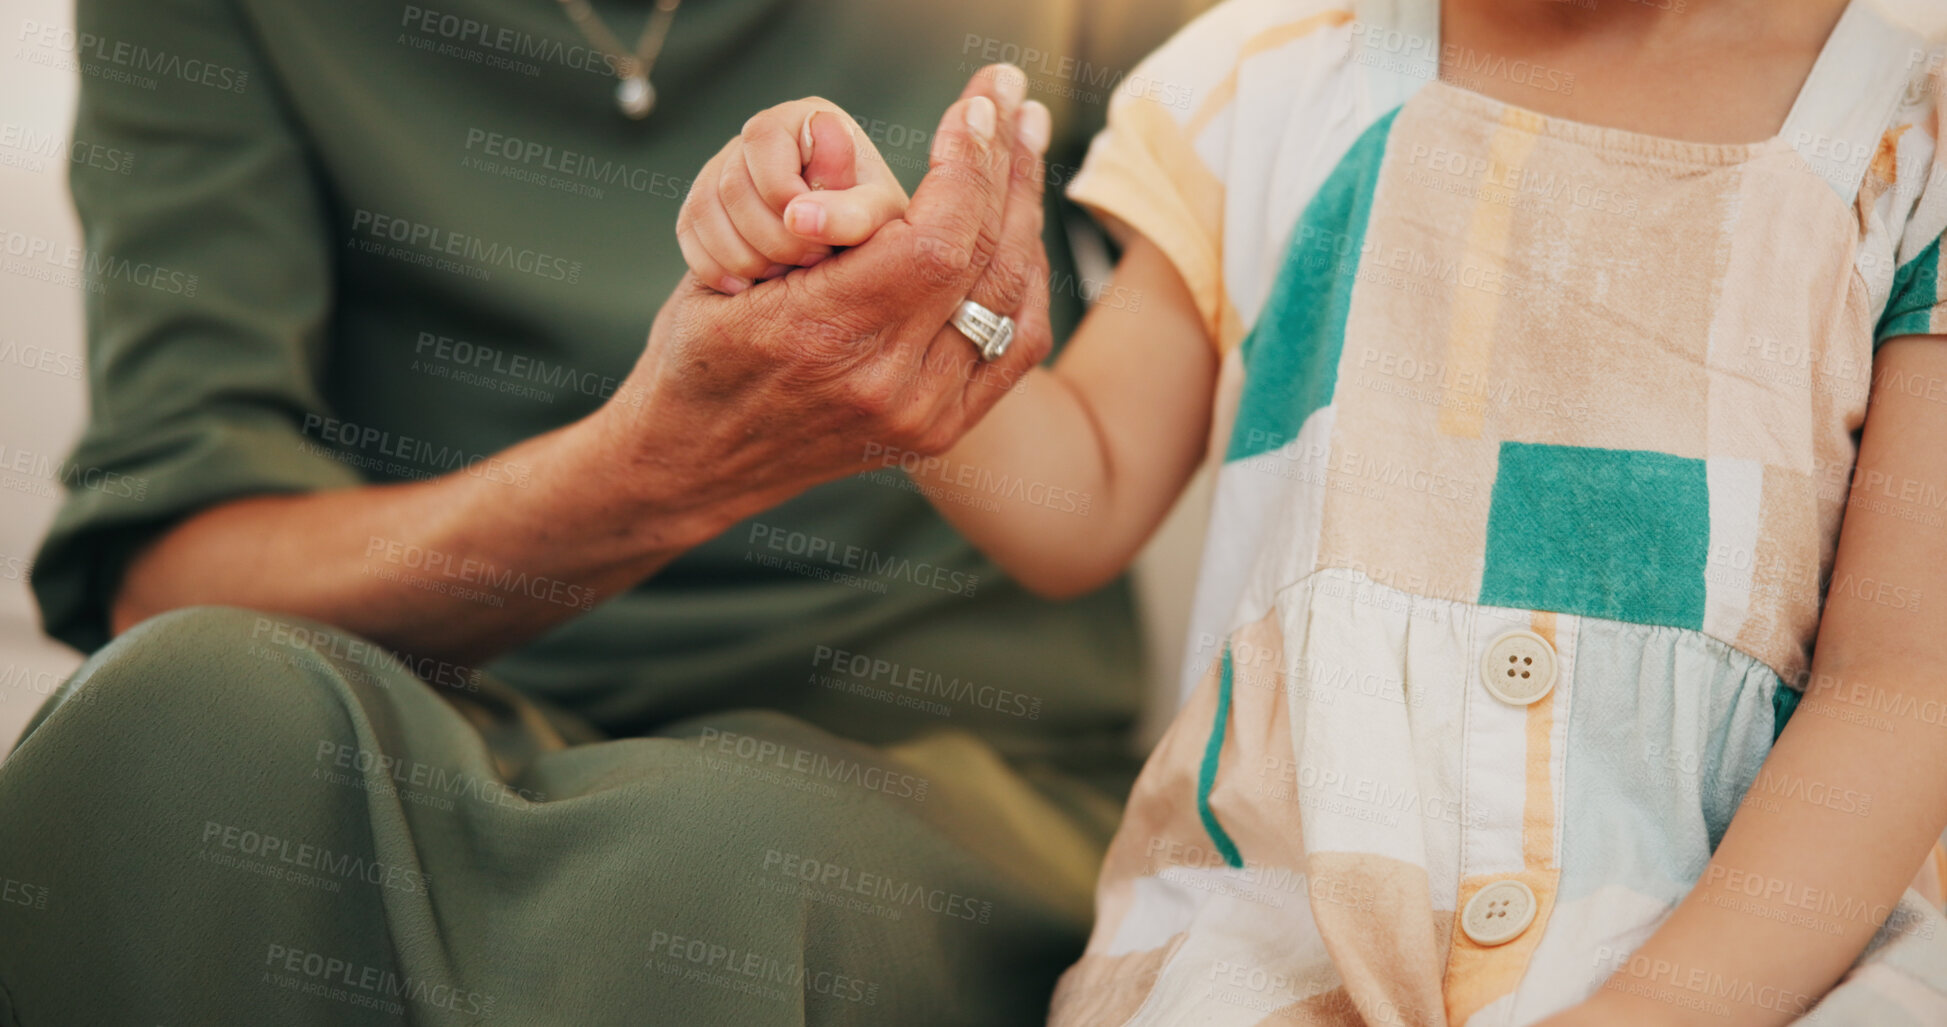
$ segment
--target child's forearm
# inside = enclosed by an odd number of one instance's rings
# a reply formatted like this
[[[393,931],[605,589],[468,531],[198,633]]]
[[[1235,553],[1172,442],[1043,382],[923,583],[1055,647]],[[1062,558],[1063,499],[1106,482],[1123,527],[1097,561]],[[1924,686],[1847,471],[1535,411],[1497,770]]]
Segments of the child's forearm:
[[[1852,964],[1918,871],[1947,818],[1947,735],[1936,712],[1947,707],[1947,640],[1939,598],[1947,592],[1947,534],[1881,494],[1932,496],[1947,490],[1947,451],[1929,441],[1947,435],[1947,406],[1906,389],[1874,387],[1853,481],[1872,490],[1847,508],[1805,696],[1695,888],[1660,929],[1616,970],[1597,1002],[1643,1023],[1785,1024],[1814,1004]],[[1947,337],[1910,337],[1887,342],[1875,360],[1879,381],[1947,379]],[[1730,1007],[1729,1015],[1701,1012],[1698,1007]]]
[[[1074,388],[1051,370],[1038,368],[982,422],[948,452],[932,459],[907,460],[908,474],[947,519],[987,555],[1030,589],[1052,597],[1078,594],[1114,576],[1133,551],[1128,525],[1116,525],[1112,466],[1103,448],[1101,429]]]
[[[1854,961],[1913,879],[1947,816],[1947,731],[1915,715],[1889,715],[1884,711],[1938,709],[1947,696],[1938,674],[1895,659],[1839,668],[1821,664],[1805,698],[1693,891],[1643,947],[1591,971],[1614,970],[1598,1002],[1640,1010],[1643,1022],[1736,1025],[1784,1024],[1808,1012]]]
[[[1187,291],[1165,256],[1138,238],[1116,269],[1117,306],[1099,305],[1089,314],[1055,368],[1035,370],[976,427],[943,455],[879,454],[877,465],[902,467],[949,521],[1017,580],[1036,592],[1053,597],[1073,596],[1108,582],[1126,566],[1164,517],[1203,455],[1217,363]]]

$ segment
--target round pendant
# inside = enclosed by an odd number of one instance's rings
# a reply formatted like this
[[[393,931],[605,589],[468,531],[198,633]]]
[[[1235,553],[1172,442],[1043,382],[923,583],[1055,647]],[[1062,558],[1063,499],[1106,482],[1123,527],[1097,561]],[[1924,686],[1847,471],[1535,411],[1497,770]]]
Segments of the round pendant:
[[[639,76],[629,76],[621,80],[616,87],[615,96],[618,107],[625,116],[638,120],[645,118],[652,110],[655,104],[656,94],[654,87],[646,78]]]

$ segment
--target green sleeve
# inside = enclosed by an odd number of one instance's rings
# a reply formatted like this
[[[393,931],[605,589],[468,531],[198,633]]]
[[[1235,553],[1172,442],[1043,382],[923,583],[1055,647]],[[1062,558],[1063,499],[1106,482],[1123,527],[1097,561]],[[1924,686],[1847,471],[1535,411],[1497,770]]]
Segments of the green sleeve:
[[[1927,245],[1897,268],[1888,301],[1875,332],[1874,349],[1892,338],[1906,335],[1947,334],[1947,289],[1942,288],[1941,259],[1941,238],[1936,235]]]
[[[239,13],[222,0],[80,0],[75,51],[82,74],[75,136],[132,153],[133,175],[76,165],[70,181],[87,248],[77,259],[86,294],[91,419],[62,473],[68,494],[36,561],[32,583],[49,633],[86,651],[106,643],[108,606],[131,552],[158,531],[188,514],[234,497],[355,485],[360,477],[302,431],[306,417],[323,415],[319,379],[332,291],[332,249],[324,202],[305,144]]]

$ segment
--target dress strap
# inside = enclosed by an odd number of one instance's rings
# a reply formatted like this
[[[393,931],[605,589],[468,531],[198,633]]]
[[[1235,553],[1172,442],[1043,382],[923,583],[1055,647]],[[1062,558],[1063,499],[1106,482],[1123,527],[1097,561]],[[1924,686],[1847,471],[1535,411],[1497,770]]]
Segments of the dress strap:
[[[1367,89],[1375,112],[1388,111],[1404,103],[1420,88],[1438,78],[1440,46],[1439,0],[1356,0],[1354,31],[1352,35],[1353,60],[1366,69]]]
[[[1833,30],[1786,119],[1781,136],[1848,204],[1853,202],[1888,123],[1925,48],[1925,40],[1881,11],[1878,0],[1852,0]]]

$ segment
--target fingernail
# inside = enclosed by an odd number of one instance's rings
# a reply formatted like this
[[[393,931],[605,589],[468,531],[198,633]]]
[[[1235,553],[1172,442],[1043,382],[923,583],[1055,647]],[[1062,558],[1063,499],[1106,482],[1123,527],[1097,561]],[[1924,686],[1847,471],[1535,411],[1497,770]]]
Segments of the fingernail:
[[[1048,145],[1051,134],[1051,114],[1047,107],[1039,101],[1029,100],[1021,108],[1017,118],[1017,137],[1022,144],[1037,155],[1043,153]]]
[[[750,287],[751,281],[737,276],[727,275],[720,279],[717,285],[718,291],[731,295],[735,295]]]
[[[1004,102],[1010,106],[1018,105],[1026,95],[1026,76],[1023,70],[1011,63],[999,65],[995,77],[996,88]]]
[[[804,236],[816,235],[823,230],[827,214],[820,203],[799,197],[786,206],[785,219],[788,228],[795,233]]]
[[[814,111],[807,115],[801,127],[800,143],[802,163],[807,165],[811,162],[814,145],[814,139],[812,131],[812,122],[819,111]]]
[[[816,252],[809,257],[799,266],[807,268],[815,266],[831,255],[830,251]]]
[[[964,115],[968,127],[981,142],[991,142],[996,128],[996,109],[992,100],[985,96],[975,96],[969,102]]]
[[[760,277],[766,280],[772,279],[787,273],[790,269],[789,265],[774,263],[766,268]]]

